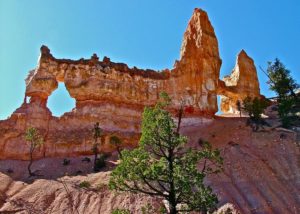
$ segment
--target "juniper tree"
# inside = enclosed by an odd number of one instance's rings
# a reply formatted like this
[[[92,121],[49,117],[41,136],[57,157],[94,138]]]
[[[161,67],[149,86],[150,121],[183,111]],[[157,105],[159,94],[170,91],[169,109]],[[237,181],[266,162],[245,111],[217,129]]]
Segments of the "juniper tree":
[[[217,195],[213,193],[212,188],[204,184],[204,180],[207,174],[219,172],[222,162],[219,150],[212,149],[211,145],[207,143],[203,145],[202,149],[193,149],[187,147],[187,137],[183,136],[179,133],[170,113],[166,109],[170,102],[169,98],[164,94],[164,99],[153,107],[146,107],[143,113],[142,128],[142,133],[138,148],[131,150],[122,150],[122,159],[120,163],[112,172],[109,184],[110,189],[135,193],[141,193],[155,197],[163,198],[168,201],[171,214],[175,214],[180,212],[201,211],[207,212],[215,208],[218,201]],[[199,170],[200,162],[203,164]]]
[[[290,96],[295,97],[293,98],[297,99],[297,97],[295,93],[295,90],[300,87],[292,77],[289,70],[286,67],[277,57],[274,62],[268,62],[267,75],[268,73],[269,80],[268,84],[269,84],[271,90],[273,90],[279,97]]]
[[[25,140],[29,143],[29,163],[27,168],[28,170],[29,176],[36,176],[34,175],[36,174],[31,171],[31,167],[33,162],[33,155],[34,151],[42,145],[44,144],[44,142],[42,137],[39,133],[39,132],[36,128],[30,127],[26,130],[25,136]]]
[[[268,124],[262,119],[262,115],[264,111],[268,105],[268,102],[264,99],[256,97],[255,98],[247,97],[243,100],[243,109],[248,113],[250,122],[254,131],[258,131],[259,127],[265,124]]]
[[[291,123],[293,116],[294,116],[292,110],[299,100],[295,92],[295,90],[300,87],[292,77],[289,70],[285,67],[283,63],[281,63],[279,59],[276,58],[274,62],[268,62],[267,74],[269,78],[268,84],[269,84],[271,90],[273,90],[278,96],[277,100],[278,104],[278,112],[281,119],[282,125],[285,127],[290,127]]]

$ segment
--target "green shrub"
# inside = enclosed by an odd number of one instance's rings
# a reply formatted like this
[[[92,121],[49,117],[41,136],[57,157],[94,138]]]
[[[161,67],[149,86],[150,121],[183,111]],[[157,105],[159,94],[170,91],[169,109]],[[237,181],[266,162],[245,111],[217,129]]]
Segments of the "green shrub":
[[[131,214],[129,210],[125,209],[121,209],[117,208],[118,209],[114,209],[112,212],[112,214]]]
[[[99,171],[101,169],[106,166],[106,162],[105,161],[107,157],[108,156],[104,154],[100,154],[98,158],[96,159],[94,169],[95,167],[95,171]]]
[[[88,181],[84,181],[80,183],[79,186],[81,188],[90,188],[91,186],[91,185]]]
[[[63,162],[64,167],[65,166],[69,165],[71,161],[68,159],[64,159]]]
[[[95,190],[97,191],[101,191],[109,186],[106,185],[108,184],[100,183],[98,185],[97,183]]]
[[[92,160],[88,157],[83,158],[81,161],[84,162],[90,163],[91,161]]]
[[[253,131],[257,131],[259,128],[261,126],[267,123],[262,119],[262,114],[269,104],[266,99],[259,98],[257,97],[253,98],[249,97],[246,97],[243,101],[243,109],[247,112],[249,116],[249,119],[248,124],[250,121],[250,125],[252,126]]]
[[[155,213],[155,211],[153,207],[154,206],[150,206],[152,205],[148,203],[146,205],[141,208],[142,214],[150,214]]]

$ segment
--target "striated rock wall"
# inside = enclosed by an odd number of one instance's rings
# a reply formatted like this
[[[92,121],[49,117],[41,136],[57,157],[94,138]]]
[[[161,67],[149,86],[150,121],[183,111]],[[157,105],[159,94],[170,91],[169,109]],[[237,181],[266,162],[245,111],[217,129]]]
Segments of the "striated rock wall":
[[[129,68],[126,64],[111,62],[107,56],[101,61],[95,53],[90,59],[69,60],[65,59],[56,59],[51,53],[49,47],[41,46],[41,53],[37,67],[31,71],[26,79],[26,89],[24,102],[20,108],[15,111],[9,119],[0,122],[0,132],[3,136],[0,140],[0,159],[28,159],[28,146],[24,141],[24,134],[26,129],[31,126],[39,129],[45,140],[45,144],[36,154],[36,158],[58,156],[71,156],[91,153],[92,141],[92,130],[94,122],[99,122],[104,132],[101,149],[108,152],[113,150],[109,144],[109,139],[112,134],[118,135],[124,142],[124,146],[133,146],[137,144],[139,138],[142,112],[144,107],[153,105],[157,102],[160,92],[164,91],[168,93],[172,99],[170,110],[174,113],[183,102],[193,110],[186,113],[187,123],[193,123],[201,117],[211,118],[218,111],[217,100],[217,94],[224,94],[229,100],[227,106],[232,106],[236,99],[244,97],[247,93],[259,95],[259,87],[255,68],[253,62],[244,52],[241,53],[232,79],[219,80],[221,61],[218,48],[218,42],[213,28],[209,20],[207,13],[200,9],[195,9],[183,37],[183,41],[180,53],[180,60],[176,61],[173,68],[160,71],[155,71],[150,69],[144,70],[135,67]],[[58,86],[58,82],[63,82],[71,97],[76,100],[76,107],[71,111],[58,118],[54,117],[46,105],[48,98]],[[247,80],[255,81],[255,87],[250,87]],[[30,102],[26,103],[26,97],[30,97]],[[222,107],[226,103],[222,98]],[[221,107],[225,112],[228,109]]]

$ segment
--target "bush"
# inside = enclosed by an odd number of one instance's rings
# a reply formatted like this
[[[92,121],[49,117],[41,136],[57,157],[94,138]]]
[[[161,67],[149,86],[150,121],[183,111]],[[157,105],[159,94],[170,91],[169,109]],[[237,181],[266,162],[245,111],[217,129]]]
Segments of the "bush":
[[[101,191],[102,191],[109,186],[106,185],[108,184],[100,183],[98,185],[97,183],[95,190],[100,192]]]
[[[80,183],[79,186],[81,188],[90,188],[91,186],[91,185],[88,181],[84,181]]]
[[[149,214],[156,213],[154,208],[152,208],[154,207],[150,205],[152,204],[147,203],[149,204],[147,204],[141,208],[142,214]]]
[[[82,174],[83,172],[80,170],[78,170],[78,172],[77,170],[75,174],[78,175]]]
[[[101,169],[106,166],[106,162],[105,161],[107,157],[108,156],[104,154],[100,154],[99,156],[100,157],[96,159],[95,164],[95,171],[99,171]]]
[[[253,98],[249,97],[246,97],[243,101],[243,109],[247,112],[249,116],[249,120],[247,123],[252,126],[253,131],[256,131],[260,128],[258,127],[267,123],[261,117],[262,114],[269,104],[266,99],[259,98],[257,97]]]
[[[88,157],[83,158],[81,161],[84,162],[90,163],[91,161],[92,160]]]
[[[114,209],[112,212],[112,214],[130,214],[130,211],[126,209]]]
[[[63,162],[64,167],[65,166],[69,165],[71,161],[68,159],[64,159]]]
[[[289,96],[290,97],[282,97],[278,98],[278,112],[280,119],[281,117],[282,126],[286,128],[289,128],[292,124],[294,115],[292,113],[293,106],[294,106],[296,101],[295,100],[293,97]]]
[[[10,168],[9,168],[5,171],[10,174],[14,173],[14,171]]]

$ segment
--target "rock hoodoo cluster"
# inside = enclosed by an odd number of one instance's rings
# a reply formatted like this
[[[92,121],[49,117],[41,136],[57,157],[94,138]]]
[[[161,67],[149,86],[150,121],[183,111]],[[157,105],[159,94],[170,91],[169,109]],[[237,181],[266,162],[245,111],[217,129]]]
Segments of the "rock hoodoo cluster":
[[[182,101],[194,110],[187,115],[188,118],[211,117],[218,111],[217,100],[217,95],[222,95],[221,108],[223,112],[235,112],[235,101],[248,96],[260,96],[257,75],[253,60],[243,51],[238,55],[237,64],[232,73],[229,77],[225,77],[223,81],[219,80],[221,63],[216,35],[207,15],[203,10],[195,9],[194,13],[184,34],[179,60],[175,62],[174,68],[161,71],[145,70],[135,68],[129,68],[126,64],[112,62],[106,56],[101,62],[95,53],[90,59],[69,60],[65,59],[56,59],[46,46],[42,46],[39,62],[36,68],[30,72],[26,80],[26,97],[30,97],[30,103],[25,102],[6,120],[0,122],[1,132],[0,147],[0,158],[26,159],[27,146],[24,142],[24,131],[30,126],[38,128],[44,136],[45,144],[36,157],[41,157],[87,154],[91,152],[92,137],[91,133],[92,125],[99,121],[105,133],[102,139],[103,144],[102,149],[107,151],[111,150],[108,142],[110,134],[116,134],[123,139],[125,145],[130,146],[138,141],[142,112],[144,107],[155,104],[159,97],[159,92],[166,91],[172,99],[171,111],[180,107]],[[63,82],[71,97],[76,99],[76,108],[60,117],[54,117],[46,105],[48,97],[58,86],[58,82]]]

